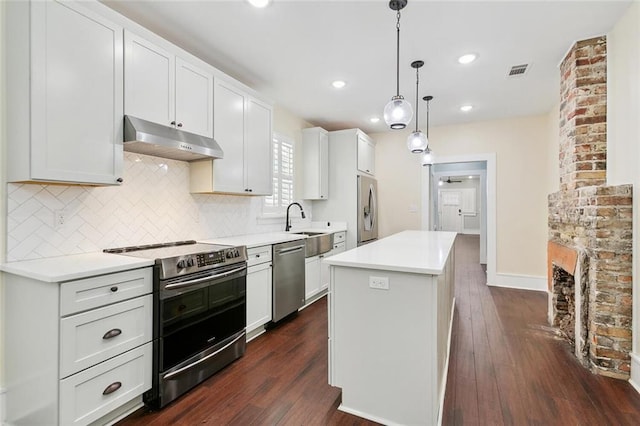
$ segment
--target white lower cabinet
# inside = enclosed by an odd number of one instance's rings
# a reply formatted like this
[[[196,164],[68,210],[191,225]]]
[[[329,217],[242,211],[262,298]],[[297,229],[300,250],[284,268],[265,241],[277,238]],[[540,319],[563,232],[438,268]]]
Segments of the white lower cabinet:
[[[332,250],[321,255],[312,257],[305,259],[305,295],[306,303],[314,302],[313,298],[328,289],[330,278],[329,271],[330,267],[323,260],[328,257],[345,251],[345,245],[346,231],[334,232],[334,242]]]
[[[321,291],[320,274],[321,256],[314,256],[305,259],[305,298],[307,303],[317,294]]]
[[[6,424],[86,425],[95,421],[106,424],[114,420],[114,412],[151,388],[152,370],[152,268],[146,267],[126,271],[57,283],[11,274],[4,274],[6,300],[10,300],[4,312],[6,324],[5,342],[6,394]]]
[[[246,330],[247,334],[257,329],[270,321],[272,317],[272,280],[271,245],[247,249],[248,259],[248,265],[246,289]]]
[[[60,425],[85,425],[96,420],[149,389],[151,385],[152,375],[151,367],[152,363],[152,342],[131,350],[60,381]]]

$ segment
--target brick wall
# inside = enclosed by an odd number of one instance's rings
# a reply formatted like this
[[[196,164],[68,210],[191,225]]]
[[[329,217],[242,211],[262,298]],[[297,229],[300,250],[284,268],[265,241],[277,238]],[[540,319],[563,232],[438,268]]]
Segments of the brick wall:
[[[560,147],[560,191],[549,196],[549,241],[574,249],[585,259],[586,270],[581,273],[582,277],[575,277],[576,285],[584,285],[588,309],[583,315],[587,332],[584,363],[596,373],[619,378],[628,378],[630,367],[632,305],[631,300],[632,276],[632,185],[606,186],[606,37],[598,37],[576,43],[561,64]]]

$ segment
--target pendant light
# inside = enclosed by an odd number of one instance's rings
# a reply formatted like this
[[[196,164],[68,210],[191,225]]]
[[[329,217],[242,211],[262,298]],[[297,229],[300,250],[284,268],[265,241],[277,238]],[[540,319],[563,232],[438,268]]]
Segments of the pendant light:
[[[411,67],[416,69],[416,124],[415,131],[411,133],[407,139],[407,147],[412,153],[419,154],[423,152],[427,149],[428,145],[428,141],[427,137],[422,131],[418,129],[419,115],[418,113],[419,109],[418,97],[419,91],[419,69],[424,65],[424,61],[418,60],[411,63]]]
[[[389,3],[389,7],[397,12],[397,22],[396,26],[397,34],[396,58],[397,62],[397,70],[396,93],[387,104],[384,109],[384,119],[390,129],[395,130],[404,129],[411,120],[413,113],[411,105],[409,104],[399,92],[399,62],[400,28],[400,12],[407,4],[407,0],[391,0]]]
[[[433,164],[434,154],[427,144],[427,146],[424,151],[424,154],[422,158],[422,165],[424,166]],[[423,97],[423,100],[427,102],[427,119],[426,134],[427,142],[428,144],[429,126],[429,103],[433,98],[433,96],[430,95]]]

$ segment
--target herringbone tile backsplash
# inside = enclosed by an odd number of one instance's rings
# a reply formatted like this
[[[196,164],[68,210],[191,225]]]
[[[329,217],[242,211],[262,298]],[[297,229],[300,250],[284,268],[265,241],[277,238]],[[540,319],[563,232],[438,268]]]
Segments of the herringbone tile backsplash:
[[[252,233],[283,231],[284,219],[261,219],[263,198],[212,194],[189,194],[189,163],[125,152],[124,184],[117,187],[100,187],[53,185],[8,184],[8,222],[7,261],[14,261],[98,251],[105,248],[191,239],[204,239]],[[56,225],[56,214],[64,215],[64,224]],[[311,212],[311,203],[305,203],[305,211]]]

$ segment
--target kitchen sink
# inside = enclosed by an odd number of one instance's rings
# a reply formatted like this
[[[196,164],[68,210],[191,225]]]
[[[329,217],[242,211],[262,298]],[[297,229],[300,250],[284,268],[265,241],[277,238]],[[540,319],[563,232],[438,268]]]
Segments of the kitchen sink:
[[[329,251],[333,248],[333,233],[306,231],[302,232],[292,232],[292,234],[303,235],[307,237],[305,240],[305,257],[311,257],[323,254]]]

